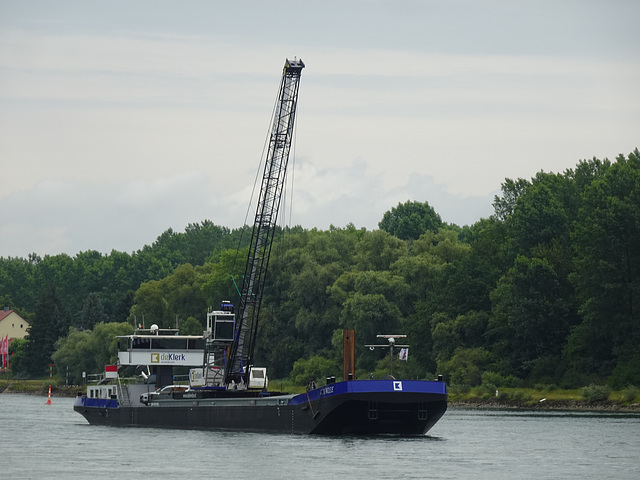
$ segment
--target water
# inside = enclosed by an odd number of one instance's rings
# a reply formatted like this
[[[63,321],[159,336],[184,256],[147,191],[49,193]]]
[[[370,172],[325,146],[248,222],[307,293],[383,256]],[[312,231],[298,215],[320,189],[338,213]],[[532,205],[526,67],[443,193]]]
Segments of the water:
[[[391,437],[348,438],[241,433],[224,433],[174,430],[117,428],[91,426],[72,409],[73,399],[53,397],[51,405],[45,405],[46,397],[0,393],[0,479],[84,479],[177,478],[304,479],[308,478],[351,479],[560,479],[636,479],[640,478],[640,414],[544,413],[450,409],[427,436],[407,438]]]

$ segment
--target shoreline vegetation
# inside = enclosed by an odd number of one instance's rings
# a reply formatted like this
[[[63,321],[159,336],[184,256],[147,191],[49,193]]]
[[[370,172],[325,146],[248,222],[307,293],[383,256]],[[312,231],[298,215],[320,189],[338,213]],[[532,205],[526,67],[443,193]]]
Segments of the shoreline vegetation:
[[[576,390],[512,388],[499,389],[491,394],[484,389],[478,388],[462,393],[455,392],[455,388],[450,389],[449,398],[449,407],[473,409],[499,409],[542,411],[564,411],[640,413],[640,395],[636,390],[630,391],[626,390],[606,392],[606,398],[602,393],[598,398],[586,388]],[[73,397],[86,392],[86,385],[58,385],[55,379],[47,380],[22,380],[0,379],[0,394],[26,394],[47,397],[50,384],[52,391],[52,397]],[[286,385],[287,390],[293,390],[290,385]],[[276,381],[274,385],[282,384]]]
[[[579,161],[576,167],[559,174],[540,171],[532,179],[506,179],[493,203],[495,214],[463,227],[445,222],[429,203],[409,200],[385,212],[375,231],[349,225],[322,230],[297,226],[279,228],[270,262],[270,270],[261,299],[262,323],[254,354],[257,362],[268,367],[271,378],[286,379],[304,388],[311,380],[340,372],[343,329],[356,330],[359,340],[371,341],[382,332],[403,332],[413,351],[406,361],[369,350],[359,343],[354,359],[360,375],[381,378],[394,368],[399,378],[428,378],[437,372],[451,387],[451,401],[471,402],[534,405],[542,399],[553,400],[550,389],[579,389],[578,402],[612,401],[624,405],[640,402],[637,392],[640,387],[640,317],[637,306],[640,287],[640,149],[625,156]],[[154,243],[132,253],[85,251],[72,256],[65,254],[0,259],[0,304],[28,321],[28,336],[11,342],[11,374],[1,377],[47,379],[51,364],[58,383],[84,384],[83,372],[98,372],[117,358],[116,337],[133,334],[136,325],[177,328],[181,334],[201,336],[206,326],[203,314],[222,299],[237,298],[235,279],[243,278],[242,256],[250,250],[250,225],[233,230],[206,220],[186,226],[183,234],[168,228]],[[515,387],[540,389],[543,395],[502,391]],[[621,399],[609,396],[621,391]],[[134,375],[131,368],[121,374]]]
[[[0,394],[6,393],[25,394],[37,396],[48,396],[48,389],[51,385],[52,397],[75,397],[79,392],[86,393],[86,386],[74,385],[58,385],[54,379],[48,380],[24,380],[0,379]]]

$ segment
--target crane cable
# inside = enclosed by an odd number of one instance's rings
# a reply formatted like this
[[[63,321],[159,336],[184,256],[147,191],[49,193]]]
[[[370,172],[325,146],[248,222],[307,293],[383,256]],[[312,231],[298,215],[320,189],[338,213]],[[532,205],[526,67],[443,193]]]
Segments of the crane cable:
[[[275,113],[278,103],[280,92],[280,87],[278,87],[273,105],[271,116],[264,142],[259,164],[256,170],[253,187],[243,223],[238,241],[234,258],[232,265],[230,276],[239,297],[241,297],[241,292],[233,275],[239,256],[241,247],[245,232],[247,231],[249,214],[252,210],[253,199],[259,179],[262,178],[261,172],[266,161],[266,153],[272,132]],[[293,120],[297,122],[297,118]]]

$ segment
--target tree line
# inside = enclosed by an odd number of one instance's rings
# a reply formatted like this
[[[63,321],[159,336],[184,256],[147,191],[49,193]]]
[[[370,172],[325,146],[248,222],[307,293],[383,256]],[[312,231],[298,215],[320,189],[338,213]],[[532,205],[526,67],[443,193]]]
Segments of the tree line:
[[[493,203],[494,215],[465,227],[445,223],[427,202],[406,201],[386,212],[375,231],[350,226],[325,230],[294,228],[283,229],[274,244],[261,313],[256,363],[269,367],[271,378],[289,377],[300,383],[341,371],[342,329],[356,329],[358,377],[385,375],[389,361],[384,351],[363,348],[381,334],[405,334],[410,345],[408,362],[397,362],[393,372],[413,378],[429,378],[441,373],[451,384],[475,386],[490,379],[492,384],[552,384],[568,388],[603,382],[617,389],[640,384],[640,156],[637,149],[612,161],[593,158],[561,173],[540,172],[530,179],[506,179]],[[250,232],[247,227],[233,231],[206,221],[178,233],[168,230],[152,245],[132,254],[85,252],[74,256],[0,258],[0,299],[33,322],[28,338],[16,347],[20,375],[42,375],[52,357],[59,367],[78,364],[80,354],[95,359],[95,369],[110,355],[108,348],[95,353],[99,345],[107,344],[106,334],[133,328],[134,322],[171,327],[179,325],[183,333],[202,334],[206,310],[224,300],[238,301],[236,283],[242,276]]]

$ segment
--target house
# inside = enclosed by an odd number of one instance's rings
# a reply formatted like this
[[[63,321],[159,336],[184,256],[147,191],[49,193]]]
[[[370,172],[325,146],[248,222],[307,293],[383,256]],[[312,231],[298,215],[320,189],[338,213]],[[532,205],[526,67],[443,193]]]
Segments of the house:
[[[27,336],[27,330],[30,325],[28,322],[15,312],[8,307],[4,307],[4,309],[0,311],[0,340],[4,340],[7,336],[9,345],[14,339],[21,339]]]
[[[8,307],[4,307],[4,309],[0,311],[0,368],[6,368],[8,362],[8,358],[2,358],[6,355],[8,355],[8,345],[15,339],[21,339],[27,336],[27,330],[29,326],[29,323],[19,315]],[[5,345],[5,339],[7,340]]]

